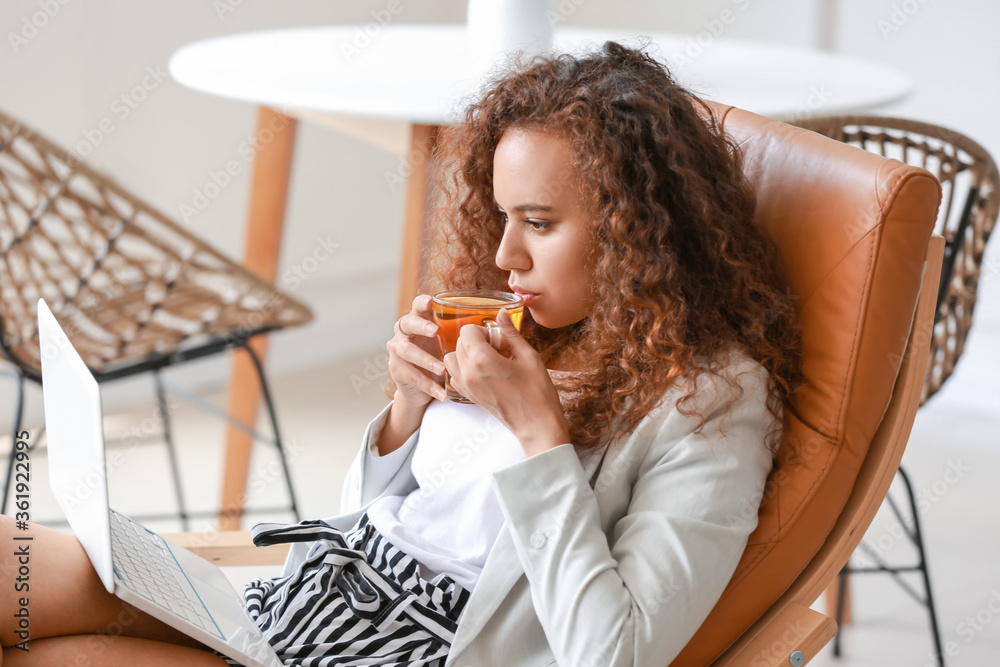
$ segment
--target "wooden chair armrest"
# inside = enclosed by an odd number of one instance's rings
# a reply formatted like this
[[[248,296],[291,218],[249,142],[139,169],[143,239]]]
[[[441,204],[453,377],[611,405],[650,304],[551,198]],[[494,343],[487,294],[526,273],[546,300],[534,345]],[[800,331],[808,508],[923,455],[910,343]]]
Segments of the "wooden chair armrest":
[[[837,627],[834,620],[808,607],[794,602],[779,610],[774,609],[759,620],[735,643],[713,663],[713,667],[784,667],[804,665],[811,661],[822,648],[836,635]],[[801,652],[801,663],[796,652]]]
[[[286,544],[258,547],[252,543],[250,531],[221,531],[201,533],[165,533],[162,537],[220,566],[245,566],[280,565],[284,563],[290,545]]]

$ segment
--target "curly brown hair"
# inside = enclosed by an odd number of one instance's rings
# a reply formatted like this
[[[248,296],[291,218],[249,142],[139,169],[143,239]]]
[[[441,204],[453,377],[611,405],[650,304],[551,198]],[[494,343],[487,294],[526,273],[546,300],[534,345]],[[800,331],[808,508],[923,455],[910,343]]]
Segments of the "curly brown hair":
[[[676,83],[664,66],[642,51],[608,41],[598,52],[582,56],[538,56],[495,79],[466,111],[463,123],[443,131],[435,153],[447,175],[439,217],[435,274],[441,288],[507,289],[508,274],[493,263],[505,225],[493,197],[493,155],[503,134],[513,128],[554,133],[568,140],[575,156],[574,165],[592,219],[595,260],[594,309],[582,322],[559,329],[545,329],[526,313],[521,330],[547,363],[568,345],[583,353],[593,366],[559,383],[572,442],[580,452],[631,432],[672,386],[688,380],[677,409],[695,394],[700,372],[718,373],[724,354],[736,345],[770,372],[768,407],[781,424],[785,405],[801,379],[799,330],[791,296],[785,286],[774,247],[753,223],[755,197],[743,174],[737,148],[727,140],[708,108]]]

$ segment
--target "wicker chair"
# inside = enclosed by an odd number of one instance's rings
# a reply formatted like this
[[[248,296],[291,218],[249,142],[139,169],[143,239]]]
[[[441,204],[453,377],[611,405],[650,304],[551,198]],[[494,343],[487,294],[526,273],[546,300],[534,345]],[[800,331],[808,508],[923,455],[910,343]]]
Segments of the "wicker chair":
[[[921,406],[937,393],[953,372],[971,326],[984,250],[1000,211],[1000,176],[995,162],[983,147],[968,137],[940,126],[914,121],[876,116],[842,115],[797,120],[795,124],[848,144],[931,171],[942,183],[943,197],[935,232],[945,238],[946,243],[933,329],[930,333],[930,353],[921,396]],[[909,500],[912,529],[891,496],[887,496],[890,508],[916,548],[918,563],[912,567],[888,566],[875,550],[862,547],[866,557],[875,563],[874,567],[848,567],[841,573],[836,590],[829,591],[838,626],[850,611],[846,606],[848,575],[854,573],[885,572],[892,574],[915,599],[928,608],[939,664],[944,665],[936,613],[928,575],[923,541],[912,486],[904,470],[900,467],[899,474]],[[923,598],[898,576],[899,572],[915,569],[921,572],[926,594]],[[834,653],[839,656],[839,635],[834,644]]]
[[[23,386],[25,378],[40,382],[40,358],[36,314],[36,301],[43,296],[100,383],[145,372],[153,372],[180,517],[186,527],[189,515],[184,502],[160,370],[167,366],[240,347],[248,352],[258,372],[288,490],[291,512],[300,517],[281,442],[274,409],[261,365],[247,341],[253,336],[306,323],[313,317],[308,308],[213,249],[174,222],[21,123],[0,112],[0,348],[15,368],[16,398],[14,432],[19,432],[23,415]],[[6,509],[14,458],[12,447],[0,511]]]

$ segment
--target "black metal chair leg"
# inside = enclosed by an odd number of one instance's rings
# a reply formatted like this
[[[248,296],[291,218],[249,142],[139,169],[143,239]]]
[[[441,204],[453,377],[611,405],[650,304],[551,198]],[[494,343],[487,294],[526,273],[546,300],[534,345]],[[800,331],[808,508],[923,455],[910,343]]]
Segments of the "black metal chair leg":
[[[837,631],[834,637],[833,650],[833,656],[839,658],[841,654],[840,647],[840,641],[842,629],[842,624],[847,586],[847,575],[845,566],[838,575],[838,597],[836,606],[835,619],[837,627]]]
[[[916,501],[910,481],[904,470],[900,467],[898,472],[905,485],[912,512],[913,522],[913,541],[918,551],[919,563],[918,568],[921,572],[926,592],[926,605],[928,610],[933,638],[938,661],[939,667],[945,667],[944,659],[935,605],[930,582],[925,552],[919,520]]]
[[[15,392],[16,396],[15,400],[14,427],[12,433],[12,438],[11,449],[8,460],[6,479],[0,504],[0,513],[6,513],[6,510],[13,478],[14,466],[16,451],[16,444],[20,430],[23,417],[24,401],[24,376],[19,372],[14,372],[15,380]]]
[[[846,564],[840,573],[840,597],[837,604],[836,617],[838,632],[834,639],[833,656],[840,657],[839,630],[842,619],[846,574],[851,573],[886,573],[892,575],[903,589],[928,609],[930,623],[937,660],[939,667],[945,667],[945,663],[935,604],[931,587],[922,535],[920,527],[916,500],[911,483],[904,470],[900,466],[898,473],[904,484],[912,515],[913,526],[911,530],[895,502],[887,496],[890,507],[901,524],[905,535],[910,539],[917,551],[918,564],[914,566],[896,567],[888,565],[862,541],[858,546],[875,563],[875,567],[852,568]],[[899,573],[920,571],[926,593],[924,598],[901,577]]]
[[[262,366],[258,357],[248,344],[242,344],[243,349],[247,351],[255,367],[261,386],[272,427],[275,441],[287,488],[290,501],[290,508],[296,521],[301,521],[296,498],[285,451],[279,429],[275,410]]]
[[[160,372],[153,371],[158,406],[161,412],[163,423],[163,436],[166,446],[172,474],[179,515],[184,532],[189,530],[189,519],[184,498],[175,446],[172,435],[170,414],[167,404],[165,391]]]

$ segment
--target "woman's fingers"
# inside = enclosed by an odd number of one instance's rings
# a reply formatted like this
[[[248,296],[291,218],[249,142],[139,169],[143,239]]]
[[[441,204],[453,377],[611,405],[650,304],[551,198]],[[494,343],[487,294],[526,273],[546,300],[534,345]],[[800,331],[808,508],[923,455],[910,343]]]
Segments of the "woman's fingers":
[[[438,328],[433,319],[432,304],[432,298],[427,295],[419,295],[413,300],[411,311],[403,316],[395,323],[394,330],[408,337],[428,337],[433,338],[436,334]]]
[[[416,313],[428,319],[432,319],[432,314],[433,298],[429,295],[424,294],[416,296],[411,305],[411,312]]]
[[[389,373],[398,384],[404,384],[440,400],[446,400],[446,395],[444,387],[420,368],[399,359],[389,358]]]
[[[501,329],[494,324],[490,327],[471,324],[466,324],[460,329],[456,350],[462,350],[463,361],[473,359],[478,362],[492,362],[495,358],[493,351],[508,359],[511,343],[503,334]],[[494,329],[492,334],[490,328]]]
[[[471,324],[463,326],[460,331],[455,352],[445,355],[444,361],[448,371],[450,383],[456,390],[470,398],[473,398],[462,389],[475,394],[474,387],[467,387],[465,380],[469,378],[469,382],[479,387],[486,374],[492,378],[509,375],[511,370],[507,365],[509,361],[503,354],[491,346],[488,337],[487,330],[483,327]]]
[[[394,351],[397,358],[413,365],[427,370],[436,375],[441,375],[445,370],[444,365],[438,357],[430,353],[426,350],[410,341],[395,339],[389,343],[393,348],[390,352]]]
[[[431,296],[421,295],[414,299],[411,310],[396,321],[393,327],[393,336],[386,346],[389,353],[389,372],[398,387],[409,393],[415,391],[446,401],[445,389],[442,385],[445,367],[438,355],[438,347],[436,336],[438,327],[433,321]]]
[[[429,338],[434,341],[438,327],[433,321],[411,312],[400,318],[395,324],[394,329],[399,333],[404,336],[415,339],[419,337]]]
[[[443,361],[449,373],[449,382],[452,387],[461,394],[465,395],[461,388],[464,384],[464,380],[462,370],[458,360],[458,352],[450,352],[444,356]]]
[[[415,365],[426,369],[438,375],[444,373],[444,366],[438,357],[431,352],[437,350],[436,334],[437,326],[421,318],[407,315],[396,322],[394,328],[396,334],[391,342],[395,352],[398,357]]]

